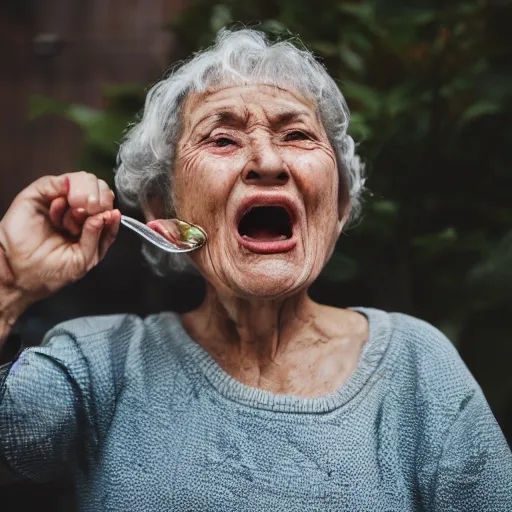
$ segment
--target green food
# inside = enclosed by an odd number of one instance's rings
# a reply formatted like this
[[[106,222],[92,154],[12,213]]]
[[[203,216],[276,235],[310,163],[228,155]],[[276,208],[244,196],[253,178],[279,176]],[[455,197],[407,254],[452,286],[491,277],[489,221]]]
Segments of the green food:
[[[198,226],[182,221],[176,219],[176,223],[180,231],[182,237],[182,241],[188,245],[193,246],[200,246],[204,244],[207,240],[207,236],[203,229]]]

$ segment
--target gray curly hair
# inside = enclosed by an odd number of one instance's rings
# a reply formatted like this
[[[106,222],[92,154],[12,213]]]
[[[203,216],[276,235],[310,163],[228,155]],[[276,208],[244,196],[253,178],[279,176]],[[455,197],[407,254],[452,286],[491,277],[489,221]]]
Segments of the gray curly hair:
[[[172,197],[172,170],[176,148],[181,132],[181,113],[184,100],[189,93],[200,93],[211,87],[255,83],[260,83],[282,87],[292,87],[305,97],[316,102],[319,114],[336,156],[340,182],[339,198],[348,206],[348,220],[354,220],[359,215],[361,207],[361,194],[364,188],[364,165],[356,154],[354,141],[347,133],[350,115],[345,99],[334,81],[309,51],[298,48],[289,41],[270,43],[262,32],[248,29],[233,31],[222,29],[218,34],[212,47],[196,54],[189,61],[178,67],[151,88],[148,92],[140,121],[128,130],[119,149],[115,181],[118,197],[127,207],[148,210],[156,198],[166,207],[162,214],[168,217],[174,216],[175,207]],[[153,249],[146,245],[143,250],[146,258],[157,273],[163,274],[172,269],[184,268],[188,259]]]

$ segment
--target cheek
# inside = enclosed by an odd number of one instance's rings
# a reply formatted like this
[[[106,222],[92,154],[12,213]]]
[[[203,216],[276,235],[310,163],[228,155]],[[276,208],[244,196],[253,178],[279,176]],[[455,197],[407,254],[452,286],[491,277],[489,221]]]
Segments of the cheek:
[[[295,178],[304,202],[307,216],[305,228],[307,232],[306,239],[306,251],[311,253],[319,272],[331,254],[338,237],[338,174],[335,162],[322,151],[313,151],[295,160],[296,166]]]
[[[337,217],[338,193],[338,175],[335,161],[327,154],[323,151],[312,151],[294,159],[295,177],[297,185],[305,203],[308,216],[311,216],[307,223],[312,221],[325,222],[326,220],[325,215],[332,216],[335,223]]]
[[[177,214],[184,219],[202,226],[211,230],[214,223],[218,221],[219,214],[223,213],[232,184],[231,173],[222,171],[222,166],[200,153],[195,153],[180,158],[180,164],[175,173],[175,197]]]
[[[172,180],[173,186],[173,196],[174,204],[177,216],[182,217],[185,221],[185,217],[190,216],[190,205],[196,203],[195,195],[199,192],[196,173],[191,171],[201,163],[201,157],[197,154],[183,152],[177,160],[173,172]]]

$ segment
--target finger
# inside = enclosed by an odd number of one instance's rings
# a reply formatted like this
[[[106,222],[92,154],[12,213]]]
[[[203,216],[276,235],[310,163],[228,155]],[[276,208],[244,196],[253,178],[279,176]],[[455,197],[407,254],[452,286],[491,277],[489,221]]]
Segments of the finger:
[[[101,213],[87,218],[83,226],[81,236],[78,243],[86,261],[88,269],[92,268],[92,266],[98,262],[98,257],[97,259],[100,238],[105,225],[104,217],[105,213]]]
[[[100,260],[103,259],[108,250],[115,240],[117,236],[119,230],[121,217],[121,213],[117,210],[113,210],[105,213],[109,216],[108,217],[105,227],[101,236],[99,248],[99,256]]]
[[[85,220],[85,218],[82,219],[82,221],[78,221],[74,213],[73,209],[68,208],[63,217],[63,227],[67,232],[73,236],[79,236],[82,230],[83,225]]]
[[[75,236],[79,236],[82,230],[83,225],[88,216],[87,211],[82,208],[69,208],[64,217],[64,222],[63,220],[64,227],[71,235]]]
[[[98,182],[98,178],[94,175],[88,172],[86,176],[89,192],[90,192],[87,198],[87,204],[86,209],[89,215],[94,215],[101,212],[100,199],[99,187]]]
[[[98,180],[95,175],[81,171],[82,172],[73,173],[69,174],[69,181],[70,185],[68,197],[68,202],[72,208],[83,208],[90,215],[94,215],[100,212]]]
[[[84,225],[83,224],[88,216],[87,211],[83,208],[72,208],[70,210],[73,217],[80,225]]]
[[[99,193],[98,189],[96,192],[89,195],[87,199],[87,204],[86,209],[89,215],[94,215],[102,212],[100,201]],[[97,182],[96,185],[97,187]]]
[[[51,202],[49,210],[49,216],[52,223],[57,229],[61,229],[64,227],[63,223],[63,219],[67,208],[68,210],[68,205],[67,201],[65,197],[58,197]]]
[[[115,198],[114,192],[110,188],[108,184],[103,180],[98,180],[99,198],[100,196],[100,204],[102,211],[113,210],[114,196]]]
[[[60,176],[45,176],[37,180],[30,186],[25,189],[20,195],[38,202],[46,207],[50,206],[51,202],[60,197],[67,197],[69,190],[69,180],[67,175],[62,175]]]

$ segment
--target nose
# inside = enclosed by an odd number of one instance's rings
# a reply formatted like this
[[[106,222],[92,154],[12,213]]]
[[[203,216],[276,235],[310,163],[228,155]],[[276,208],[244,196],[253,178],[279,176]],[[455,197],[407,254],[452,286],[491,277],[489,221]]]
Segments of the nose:
[[[242,175],[242,181],[249,185],[272,186],[280,186],[286,184],[291,176],[279,151],[269,143],[254,149],[252,157],[243,170]]]

